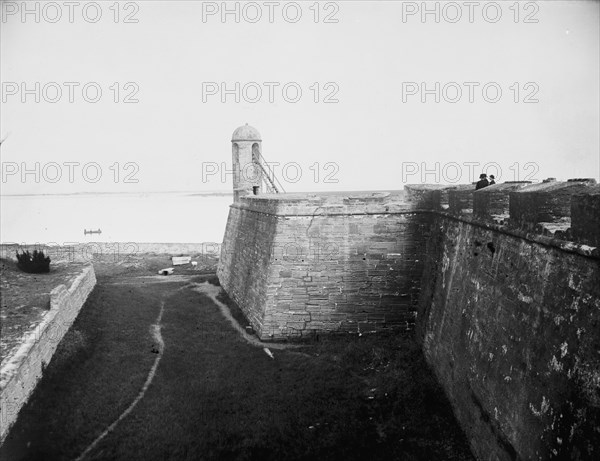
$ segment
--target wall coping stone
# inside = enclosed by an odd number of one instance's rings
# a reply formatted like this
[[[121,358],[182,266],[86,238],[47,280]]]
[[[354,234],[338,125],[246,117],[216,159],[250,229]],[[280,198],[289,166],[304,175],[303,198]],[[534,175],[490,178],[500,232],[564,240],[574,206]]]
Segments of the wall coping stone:
[[[475,191],[472,184],[450,185],[437,185],[425,184],[407,185],[408,193],[401,191],[371,191],[274,194],[244,197],[238,202],[233,203],[229,207],[250,211],[277,218],[297,218],[325,216],[396,215],[409,215],[417,213],[432,213],[502,233],[590,258],[600,259],[600,248],[567,240],[556,235],[543,235],[533,229],[529,230],[496,222],[464,212],[460,214],[441,208],[432,208],[423,198],[423,194],[431,193],[435,197],[439,198],[438,194],[445,191],[461,194],[472,190],[473,193],[488,194],[498,191],[521,194],[532,190],[545,192],[587,185],[594,194],[599,192],[594,179],[582,179],[569,182],[556,181],[526,185],[513,190],[525,181],[512,181],[500,183]],[[505,220],[506,216],[497,216],[498,221]]]
[[[600,248],[547,236],[525,231],[519,228],[508,227],[505,225],[500,225],[493,222],[487,222],[470,215],[458,215],[438,210],[420,210],[420,212],[426,212],[439,215],[444,217],[463,222],[490,230],[494,230],[508,235],[526,240],[531,242],[553,247],[563,251],[580,255],[586,257],[600,260]]]

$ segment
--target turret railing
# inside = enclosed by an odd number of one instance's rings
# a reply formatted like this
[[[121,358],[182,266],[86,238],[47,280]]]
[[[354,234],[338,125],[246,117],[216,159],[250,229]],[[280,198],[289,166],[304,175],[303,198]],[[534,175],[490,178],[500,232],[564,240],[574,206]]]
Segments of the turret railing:
[[[273,170],[268,164],[265,160],[260,151],[256,150],[255,152],[258,154],[257,158],[258,162],[257,163],[260,168],[262,172],[262,179],[268,193],[286,193],[282,185],[278,179],[277,179]]]

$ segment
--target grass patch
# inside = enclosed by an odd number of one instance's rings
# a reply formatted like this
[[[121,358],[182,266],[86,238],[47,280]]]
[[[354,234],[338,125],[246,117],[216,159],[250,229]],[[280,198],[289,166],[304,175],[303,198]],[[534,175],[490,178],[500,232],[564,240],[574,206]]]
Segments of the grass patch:
[[[216,275],[212,275],[206,279],[207,282],[213,285],[217,286],[221,286],[220,283],[220,281],[217,275],[215,274]]]
[[[0,450],[0,459],[73,459],[109,424],[128,406],[142,386],[155,355],[150,352],[152,341],[148,326],[153,323],[159,311],[158,292],[146,289],[142,290],[126,286],[99,286],[93,290],[69,332],[64,337],[30,400],[23,408],[16,423]]]
[[[216,298],[228,307],[232,316],[237,323],[243,328],[251,325],[249,321],[239,306],[229,297],[225,291],[221,291]]]
[[[156,275],[159,270],[171,267],[174,267],[174,274],[179,275],[210,275],[216,278],[215,273],[217,262],[216,258],[205,255],[191,255],[193,259],[199,264],[195,267],[190,264],[176,266],[172,266],[172,262],[171,255],[163,254],[158,254],[138,253],[140,254],[122,255],[100,254],[95,254],[93,258],[93,263],[97,278],[104,281],[117,280],[123,277],[131,277],[149,275]]]
[[[0,453],[1,459],[73,459],[133,401],[156,355],[152,354],[149,327],[156,319],[161,298],[166,302],[161,326],[166,348],[152,385],[132,413],[96,447],[88,459],[160,460],[165,459],[190,460],[355,460],[463,460],[472,459],[465,440],[440,389],[425,364],[419,348],[410,337],[386,336],[323,338],[318,343],[297,349],[274,350],[275,360],[240,338],[208,297],[183,287],[184,282],[97,287],[84,307],[67,342],[60,343],[59,360],[54,360]]]
[[[454,420],[452,409],[434,375],[425,361],[420,347],[411,335],[386,333],[360,337],[354,336],[345,339],[340,337],[322,337],[319,343],[311,347],[311,352],[322,358],[336,363],[350,375],[358,378],[364,383],[362,396],[368,400],[369,418],[376,431],[376,457],[383,459],[388,456],[404,459],[472,459],[462,430]]]

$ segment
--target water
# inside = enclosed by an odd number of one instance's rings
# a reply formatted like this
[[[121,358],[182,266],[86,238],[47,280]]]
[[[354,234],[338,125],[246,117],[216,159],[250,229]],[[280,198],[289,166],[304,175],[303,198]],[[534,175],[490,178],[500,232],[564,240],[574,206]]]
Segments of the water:
[[[0,196],[1,215],[0,226],[0,239],[1,243],[54,244],[100,242],[164,242],[181,243],[222,242],[230,205],[234,199],[230,195],[220,196],[196,195],[189,193],[142,193],[136,194],[35,195],[27,196]],[[101,234],[84,235],[84,229],[102,230]]]

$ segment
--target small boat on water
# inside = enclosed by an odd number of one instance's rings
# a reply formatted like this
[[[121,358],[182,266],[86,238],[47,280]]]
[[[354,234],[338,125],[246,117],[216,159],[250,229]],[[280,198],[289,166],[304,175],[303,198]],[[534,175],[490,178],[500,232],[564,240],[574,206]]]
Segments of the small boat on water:
[[[101,229],[93,230],[88,230],[84,229],[84,235],[91,234],[100,234],[102,233]]]

